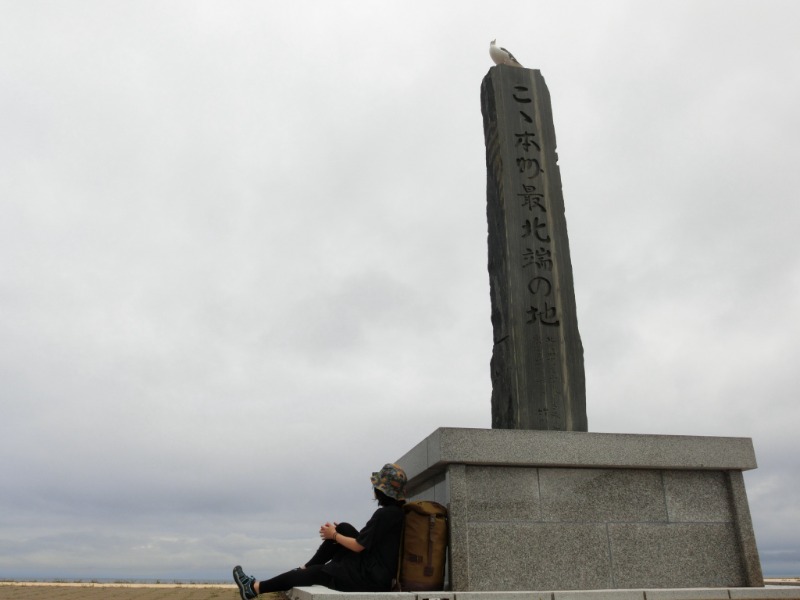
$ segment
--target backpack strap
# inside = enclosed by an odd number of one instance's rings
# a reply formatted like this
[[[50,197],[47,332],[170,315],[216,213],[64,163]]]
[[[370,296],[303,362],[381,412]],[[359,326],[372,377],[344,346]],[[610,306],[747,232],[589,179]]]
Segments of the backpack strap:
[[[401,529],[401,536],[400,540],[396,575],[394,583],[392,587],[392,591],[402,591],[400,580],[401,568],[404,552],[405,522]],[[403,513],[405,518],[405,511],[404,513]]]
[[[429,517],[428,551],[428,563],[425,568],[424,573],[427,576],[432,576],[434,572],[433,563],[434,558],[433,545],[434,532],[436,525],[436,515],[431,514]]]

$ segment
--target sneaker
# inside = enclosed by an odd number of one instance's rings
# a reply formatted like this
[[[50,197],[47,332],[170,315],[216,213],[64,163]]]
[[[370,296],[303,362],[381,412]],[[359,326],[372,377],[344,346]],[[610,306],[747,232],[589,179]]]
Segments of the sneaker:
[[[242,600],[251,600],[257,596],[254,586],[255,584],[255,578],[244,574],[241,566],[236,566],[233,570],[233,578],[239,589],[240,595]]]

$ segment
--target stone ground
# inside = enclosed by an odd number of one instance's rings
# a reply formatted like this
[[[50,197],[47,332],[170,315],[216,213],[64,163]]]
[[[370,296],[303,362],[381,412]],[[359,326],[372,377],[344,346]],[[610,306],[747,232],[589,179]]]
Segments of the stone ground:
[[[124,584],[93,584],[89,583],[63,584],[0,582],[0,600],[240,600],[239,593],[235,585],[205,585],[197,584],[175,585],[166,584],[150,585]],[[284,594],[270,594],[261,596],[265,600],[285,600]]]
[[[239,595],[235,585],[175,584],[121,584],[4,582],[0,581],[0,600],[239,600]],[[800,586],[800,578],[765,580],[766,585],[777,586],[783,585]],[[262,596],[263,600],[286,600],[285,594],[269,594]]]

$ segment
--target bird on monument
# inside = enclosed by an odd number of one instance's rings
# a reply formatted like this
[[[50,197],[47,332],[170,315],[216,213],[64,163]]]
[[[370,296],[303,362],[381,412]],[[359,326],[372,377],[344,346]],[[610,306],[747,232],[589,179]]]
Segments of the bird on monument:
[[[515,67],[524,68],[511,53],[511,52],[506,49],[496,45],[496,39],[491,41],[489,52],[491,59],[498,65],[507,65]]]

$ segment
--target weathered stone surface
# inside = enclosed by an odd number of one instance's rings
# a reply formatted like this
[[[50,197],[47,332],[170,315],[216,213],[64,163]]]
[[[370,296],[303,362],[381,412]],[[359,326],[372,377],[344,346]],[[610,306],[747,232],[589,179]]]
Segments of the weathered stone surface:
[[[507,521],[536,519],[540,513],[539,484],[538,470],[529,468],[470,466],[466,468],[467,492],[469,500],[467,518],[471,521]]]
[[[606,590],[559,591],[553,593],[553,600],[646,600],[642,590],[628,590],[610,589]]]
[[[518,590],[606,589],[612,587],[612,572],[605,525],[597,523],[576,524],[572,523],[469,523],[469,590]]]
[[[730,493],[734,527],[736,532],[742,554],[742,566],[748,586],[759,585],[753,582],[763,582],[763,575],[749,508],[743,475],[740,470],[728,470],[726,474]]]
[[[455,464],[448,467],[446,480],[449,487],[449,501],[446,505],[448,509],[449,537],[450,544],[448,558],[448,581],[450,588],[456,591],[472,591],[469,585],[470,561],[469,532],[469,520],[468,516],[469,498],[467,489],[466,468],[464,464]],[[506,587],[498,589],[507,590],[513,589]]]
[[[458,592],[456,595],[456,600],[553,600],[553,592],[547,591],[521,591],[519,592]]]
[[[539,469],[541,501],[541,519],[545,521],[568,522],[614,522],[667,521],[661,474],[656,470],[612,469],[557,468],[553,469]]]
[[[322,586],[304,586],[291,589],[288,595],[291,600],[344,600],[348,598],[356,598],[359,600],[419,600],[416,592],[398,593],[372,593],[368,592],[352,593],[338,591]]]
[[[417,600],[455,600],[456,596],[454,592],[440,591],[429,591],[425,592],[416,592],[417,596]]]
[[[571,263],[549,93],[540,72],[536,70],[496,66],[482,80],[481,99],[486,147],[489,269],[494,343],[491,363],[493,428],[586,431],[585,382],[582,345],[578,329]]]
[[[796,588],[787,589],[767,588],[758,589],[748,588],[731,588],[729,592],[731,600],[797,600],[800,596],[800,589]]]
[[[669,471],[664,473],[664,484],[666,495],[666,507],[670,522],[732,522],[732,510],[725,472],[683,471]]]
[[[615,568],[615,584],[622,588],[644,587],[662,588],[685,587],[735,587],[748,585],[741,567],[741,557],[738,541],[731,523],[653,524],[648,523],[620,524],[608,524],[608,535]]]
[[[730,597],[727,588],[689,588],[685,589],[649,589],[645,591],[646,595],[646,600],[729,600]]]

